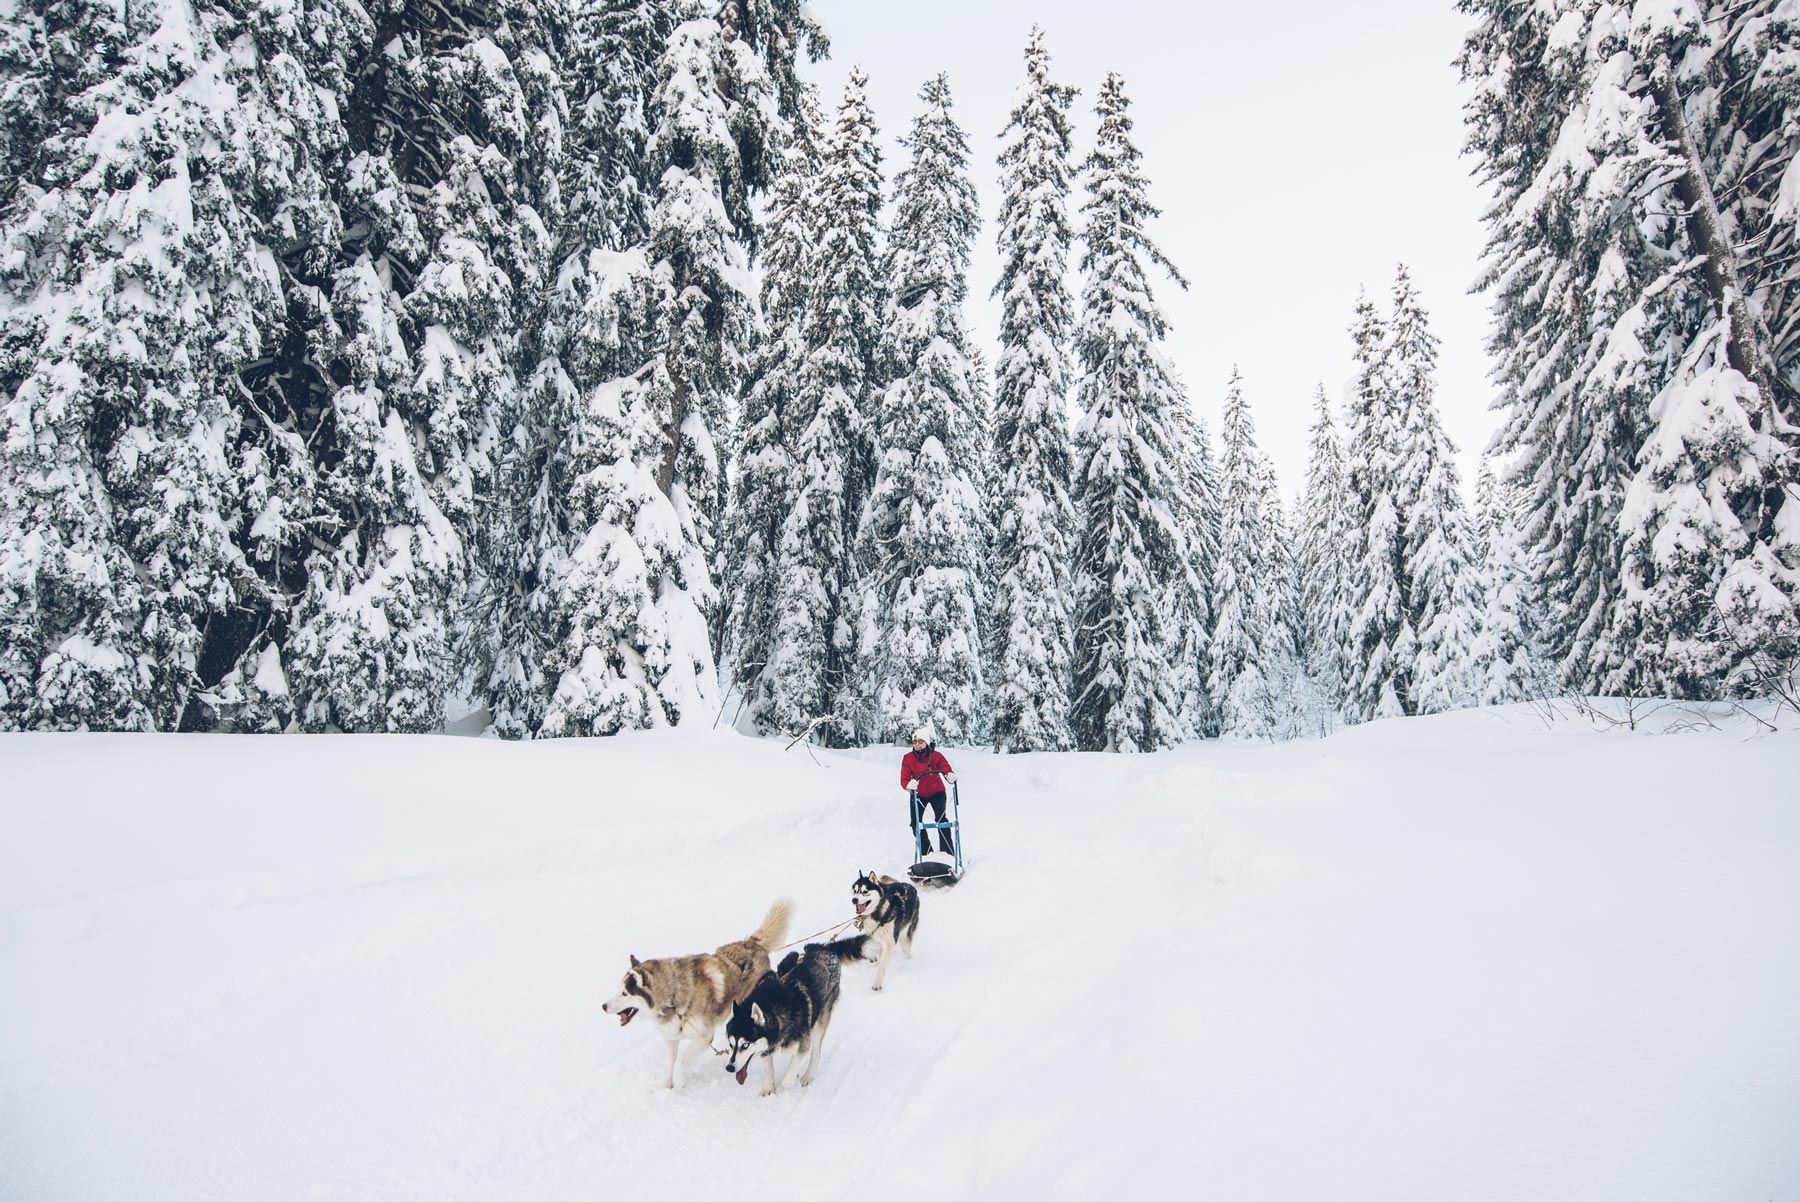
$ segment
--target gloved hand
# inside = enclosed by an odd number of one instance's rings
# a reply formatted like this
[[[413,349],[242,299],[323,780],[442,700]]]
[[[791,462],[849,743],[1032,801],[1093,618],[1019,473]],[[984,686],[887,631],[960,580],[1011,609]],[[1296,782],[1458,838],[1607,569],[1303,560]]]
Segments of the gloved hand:
[[[945,773],[942,778],[946,784],[954,784],[956,780],[956,775],[953,773]]]

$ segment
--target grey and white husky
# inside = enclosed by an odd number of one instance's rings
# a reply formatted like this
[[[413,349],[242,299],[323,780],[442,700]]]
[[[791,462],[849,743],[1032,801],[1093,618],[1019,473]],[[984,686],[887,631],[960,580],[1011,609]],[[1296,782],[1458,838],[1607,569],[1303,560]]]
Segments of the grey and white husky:
[[[743,1085],[753,1059],[762,1058],[765,1070],[762,1097],[776,1093],[774,1054],[791,1050],[792,1057],[781,1085],[791,1089],[797,1076],[802,1087],[812,1084],[840,988],[841,948],[815,942],[784,958],[778,969],[764,974],[746,999],[735,1005],[725,1027],[730,1058],[726,1069]],[[799,1074],[803,1058],[807,1061],[804,1075]]]
[[[919,920],[919,895],[917,889],[909,883],[870,871],[859,874],[852,887],[851,894],[855,928],[866,937],[867,943],[861,950],[862,957],[873,960],[878,964],[872,989],[878,991],[883,988],[886,970],[897,946],[909,960]],[[839,939],[838,944],[851,942]]]

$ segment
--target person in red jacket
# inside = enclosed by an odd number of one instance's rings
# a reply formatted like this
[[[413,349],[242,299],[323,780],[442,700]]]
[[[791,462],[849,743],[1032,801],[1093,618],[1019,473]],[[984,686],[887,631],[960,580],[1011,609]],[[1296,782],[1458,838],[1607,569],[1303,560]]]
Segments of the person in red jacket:
[[[928,806],[935,815],[934,822],[946,822],[947,786],[956,779],[949,761],[934,746],[929,728],[921,727],[913,731],[912,750],[904,755],[901,768],[901,786],[909,791],[916,785],[920,805],[917,812],[923,814]],[[937,832],[940,851],[954,854],[951,832],[940,828]]]

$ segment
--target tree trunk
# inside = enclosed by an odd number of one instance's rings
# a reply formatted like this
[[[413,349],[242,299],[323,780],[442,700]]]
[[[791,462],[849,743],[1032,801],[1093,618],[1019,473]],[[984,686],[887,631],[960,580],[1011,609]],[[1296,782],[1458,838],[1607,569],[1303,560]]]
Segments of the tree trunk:
[[[671,394],[668,424],[664,427],[665,441],[662,457],[657,470],[657,485],[664,494],[672,499],[676,462],[679,452],[682,427],[688,412],[690,384],[685,378],[672,379],[673,388]],[[675,361],[671,355],[671,367]]]
[[[1691,240],[1704,257],[1703,274],[1712,301],[1728,318],[1727,358],[1730,365],[1758,387],[1771,420],[1775,414],[1772,382],[1757,337],[1761,327],[1749,310],[1738,274],[1735,252],[1727,240],[1711,182],[1693,140],[1673,73],[1665,58],[1651,74],[1651,90],[1661,121],[1683,163],[1675,182],[1680,199],[1687,210],[1686,223]]]

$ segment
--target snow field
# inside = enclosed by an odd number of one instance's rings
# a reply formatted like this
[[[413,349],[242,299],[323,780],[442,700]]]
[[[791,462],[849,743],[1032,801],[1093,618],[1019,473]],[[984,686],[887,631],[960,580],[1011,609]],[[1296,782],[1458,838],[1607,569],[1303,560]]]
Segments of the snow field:
[[[1202,746],[1142,757],[951,754],[964,788],[969,875],[954,891],[926,894],[916,956],[871,994],[872,966],[851,965],[815,1085],[763,1100],[704,1056],[684,1093],[662,1091],[662,1041],[599,1013],[628,957],[696,952],[748,933],[777,894],[795,899],[794,938],[840,921],[858,868],[898,871],[911,856],[895,750],[810,757],[729,733],[681,732],[528,745],[450,738],[10,736],[0,743],[8,796],[0,805],[0,1195],[10,1200],[810,1198],[872,1197],[1316,1199],[1785,1199],[1800,1193],[1800,800],[1792,783],[1796,736],[1729,730],[1658,737],[1540,724],[1522,708],[1372,724],[1314,743]]]

